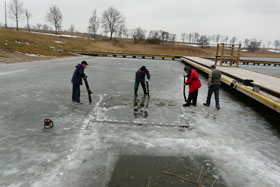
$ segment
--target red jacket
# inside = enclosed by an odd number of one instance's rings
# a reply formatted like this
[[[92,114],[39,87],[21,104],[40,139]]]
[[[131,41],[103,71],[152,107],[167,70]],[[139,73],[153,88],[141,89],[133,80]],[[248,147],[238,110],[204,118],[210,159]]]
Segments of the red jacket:
[[[201,83],[199,79],[198,75],[195,69],[193,69],[189,70],[191,71],[189,76],[188,77],[187,82],[186,80],[185,85],[189,85],[189,92],[191,93],[195,91],[201,87]]]

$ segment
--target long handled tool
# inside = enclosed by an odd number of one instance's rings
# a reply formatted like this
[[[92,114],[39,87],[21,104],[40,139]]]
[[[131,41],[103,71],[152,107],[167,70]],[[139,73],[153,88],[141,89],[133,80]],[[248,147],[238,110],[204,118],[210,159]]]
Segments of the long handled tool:
[[[184,83],[183,86],[184,84],[183,89],[183,93],[185,102],[187,103],[187,101],[185,91],[185,86],[186,88],[185,84],[186,80],[186,76],[184,74],[184,80],[183,78]]]
[[[149,87],[149,81],[146,81],[146,85],[147,89],[148,98],[150,98]]]
[[[92,91],[90,90],[88,82],[86,77],[83,77],[83,79],[85,83],[86,88],[88,93],[89,103],[93,102],[92,101],[91,97]]]

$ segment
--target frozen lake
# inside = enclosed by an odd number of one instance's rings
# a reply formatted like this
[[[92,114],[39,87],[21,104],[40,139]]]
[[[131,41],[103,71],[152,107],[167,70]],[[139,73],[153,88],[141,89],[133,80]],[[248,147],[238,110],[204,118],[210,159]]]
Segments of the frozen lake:
[[[276,67],[272,65],[273,66],[267,66],[259,65],[261,66],[253,65],[242,65],[241,63],[240,67],[246,69],[262,73],[269,75],[277,76],[280,77],[280,67],[278,66]]]
[[[153,175],[158,172],[159,180],[169,178],[155,169],[160,167],[161,163],[153,158],[160,158],[164,162],[174,162],[174,164],[164,163],[161,169],[179,174],[187,178],[192,177],[186,174],[190,171],[179,168],[180,163],[175,163],[177,158],[185,164],[189,164],[196,169],[206,168],[213,162],[213,167],[208,177],[217,179],[217,186],[280,186],[280,135],[263,116],[228,92],[222,89],[220,95],[221,110],[217,111],[212,103],[211,107],[205,107],[201,104],[206,101],[207,89],[206,78],[200,75],[203,87],[199,90],[198,107],[183,108],[182,86],[183,82],[183,64],[177,61],[146,60],[134,59],[87,57],[75,57],[48,61],[5,65],[0,65],[0,171],[0,186],[22,186],[45,187],[64,186],[93,187],[112,186],[112,182],[122,182],[122,186],[126,186],[124,181],[119,181],[117,175],[122,172],[120,166],[131,168],[135,167],[135,163],[143,162],[146,170],[150,165]],[[81,89],[81,98],[85,105],[72,105],[71,96],[72,86],[70,81],[75,66],[85,59],[90,65],[85,69],[93,95],[93,102],[90,106],[87,101],[87,95],[84,85]],[[151,73],[150,92],[151,96],[150,100],[141,97],[143,93],[140,86],[138,96],[135,100],[133,91],[135,71],[143,65],[147,66]],[[54,120],[54,129],[43,129],[43,121],[46,117]],[[145,186],[149,176],[143,173],[140,178],[144,180],[141,185],[139,181],[134,186]],[[185,186],[190,183],[183,183],[178,179],[173,186]],[[149,182],[159,182],[153,177]],[[190,126],[182,129],[178,126]]]

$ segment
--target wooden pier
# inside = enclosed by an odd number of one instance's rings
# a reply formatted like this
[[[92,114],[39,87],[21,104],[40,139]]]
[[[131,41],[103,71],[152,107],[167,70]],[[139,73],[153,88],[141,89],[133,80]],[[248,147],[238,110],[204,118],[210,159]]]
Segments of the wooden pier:
[[[151,59],[164,60],[179,60],[179,59],[184,56],[176,55],[154,54],[142,53],[137,53],[119,52],[115,52],[97,51],[70,51],[75,54],[94,56],[107,57],[111,57],[130,58]],[[251,64],[254,65],[273,66],[279,66],[280,68],[280,62],[276,61],[263,60],[259,60],[245,59],[241,57],[239,60],[241,62],[238,64],[247,65]],[[234,59],[230,59],[226,58],[222,61],[226,64],[232,62],[232,64],[236,64],[238,62]],[[215,61],[217,57],[203,57],[203,58]]]
[[[251,59],[241,58],[239,60],[239,64],[246,65],[254,65],[261,66],[259,65],[266,66],[279,66],[280,68],[280,63],[279,61],[263,60],[258,59],[260,60]],[[216,59],[216,57],[205,57],[203,58],[215,61]],[[229,62],[227,59],[223,59],[223,63],[226,64]],[[232,63],[234,64],[237,62],[233,60]]]
[[[168,60],[172,60],[179,59],[182,57],[180,56],[173,55],[155,54],[138,53],[134,53],[118,52],[103,52],[85,51],[71,51],[74,53],[84,55],[94,56],[111,57],[121,57],[125,58],[129,57],[134,58],[146,59],[147,58],[153,59]]]
[[[216,66],[222,73],[222,82],[232,87],[242,93],[265,105],[270,108],[280,113],[280,77],[272,76],[252,71],[241,68],[231,66],[227,66]],[[211,70],[210,71],[210,66],[215,64],[215,62],[210,60],[205,59],[196,57],[192,57],[182,56],[181,60],[190,65],[208,74]],[[253,84],[251,86],[247,86],[242,83],[242,81],[247,79],[254,80]]]

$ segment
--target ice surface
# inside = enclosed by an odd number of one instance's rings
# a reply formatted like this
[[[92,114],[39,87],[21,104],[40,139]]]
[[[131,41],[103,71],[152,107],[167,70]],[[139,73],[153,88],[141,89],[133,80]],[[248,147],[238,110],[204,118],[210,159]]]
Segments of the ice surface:
[[[194,158],[198,156],[209,158],[213,161],[218,171],[217,176],[222,177],[229,186],[280,186],[280,143],[279,134],[263,116],[228,92],[221,90],[221,110],[217,111],[214,107],[213,99],[210,108],[202,106],[207,94],[206,78],[200,75],[203,87],[199,90],[198,107],[183,108],[182,84],[183,80],[183,64],[176,61],[146,60],[135,59],[109,58],[75,57],[42,62],[5,65],[0,65],[0,84],[1,88],[0,97],[0,186],[82,186],[106,186],[114,169],[115,164],[120,155],[134,155],[188,157]],[[143,64],[151,71],[150,93],[151,97],[148,104],[138,110],[148,112],[148,117],[135,117],[133,88],[134,84],[135,72]],[[71,77],[75,66],[85,59],[89,64],[85,71],[93,94],[93,102],[90,106],[87,101],[87,95],[84,85],[81,89],[81,98],[85,105],[74,105],[71,100]],[[53,119],[54,123],[54,129],[43,129],[43,122],[45,118]],[[140,86],[137,99],[141,102],[143,93]],[[180,128],[179,125],[189,125],[189,128]]]

